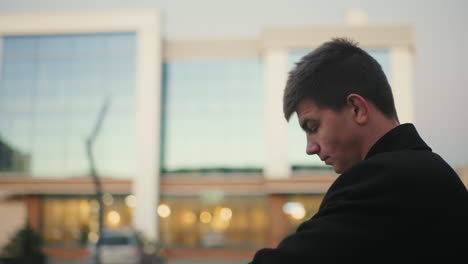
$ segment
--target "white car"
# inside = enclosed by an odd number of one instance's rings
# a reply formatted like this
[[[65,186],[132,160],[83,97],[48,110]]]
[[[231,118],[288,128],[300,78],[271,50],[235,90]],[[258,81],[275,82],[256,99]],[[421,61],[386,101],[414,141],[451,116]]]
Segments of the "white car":
[[[103,232],[101,240],[100,250],[101,264],[138,264],[142,263],[143,255],[143,246],[139,240],[138,233],[134,230],[124,228],[126,229],[103,229]],[[89,254],[91,263],[94,263],[96,255],[96,244],[91,244]]]

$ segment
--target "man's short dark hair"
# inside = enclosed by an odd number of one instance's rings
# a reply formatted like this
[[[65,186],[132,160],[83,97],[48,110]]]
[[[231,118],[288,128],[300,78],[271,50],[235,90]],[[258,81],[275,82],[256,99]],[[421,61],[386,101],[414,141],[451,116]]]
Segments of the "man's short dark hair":
[[[383,71],[379,63],[365,51],[358,47],[356,43],[344,38],[336,38],[331,41],[325,43],[313,51],[306,55],[297,63],[295,68],[290,72],[286,87],[284,92],[283,107],[285,117],[287,121],[296,110],[300,101],[305,98],[310,98],[320,107],[330,108],[338,112],[346,105],[346,99],[349,94],[358,94],[373,103],[383,114],[389,118],[397,118],[397,115],[391,88]]]

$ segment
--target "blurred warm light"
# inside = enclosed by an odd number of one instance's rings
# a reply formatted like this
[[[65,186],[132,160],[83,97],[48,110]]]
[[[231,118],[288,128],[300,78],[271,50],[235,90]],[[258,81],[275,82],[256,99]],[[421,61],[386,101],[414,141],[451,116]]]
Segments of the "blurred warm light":
[[[128,207],[133,208],[135,207],[136,201],[136,197],[133,195],[127,195],[125,199],[125,203]]]
[[[253,211],[251,211],[251,216],[249,219],[249,227],[257,230],[265,228],[265,223],[267,223],[269,221],[266,216],[265,209],[260,207],[255,207]]]
[[[227,221],[229,221],[232,217],[232,210],[230,208],[224,207],[225,208],[221,208],[220,212],[220,216],[222,220]]]
[[[183,213],[182,218],[182,224],[189,226],[194,224],[196,222],[197,218],[195,214],[191,211],[187,211]]]
[[[292,218],[298,220],[300,220],[304,218],[306,213],[305,209],[302,203],[296,202],[288,202],[284,204],[283,208],[283,212]]]
[[[89,220],[90,207],[90,203],[86,200],[81,200],[79,203],[79,212],[80,222],[83,223],[87,222],[88,218]]]
[[[95,231],[99,230],[98,229],[98,223],[97,219],[93,219],[89,222],[89,226],[90,230]]]
[[[102,198],[103,199],[103,203],[107,206],[109,206],[113,204],[114,200],[113,196],[109,193],[105,193]]]
[[[230,208],[218,206],[214,208],[213,218],[210,225],[212,229],[218,232],[220,232],[224,230],[228,227],[230,223],[229,220],[231,219],[232,215],[232,211]]]
[[[160,217],[165,218],[170,216],[171,212],[171,210],[169,206],[165,204],[160,204],[157,209],[157,212]]]
[[[205,224],[206,224],[210,223],[212,219],[212,215],[208,212],[207,211],[203,211],[200,215],[200,221]]]
[[[217,217],[214,217],[211,223],[211,228],[216,231],[219,232],[223,231],[224,230],[229,226],[230,222],[222,219],[220,216],[215,216]]]
[[[113,210],[107,214],[107,219],[110,225],[112,226],[116,226],[120,223],[120,219],[121,219],[120,215],[117,211]]]
[[[88,235],[88,240],[93,243],[96,243],[99,237],[96,232],[89,232]]]
[[[236,212],[236,217],[235,221],[236,225],[239,230],[244,230],[248,228],[249,228],[249,218],[248,220],[249,214],[244,210],[243,210],[239,213]],[[252,213],[251,215],[253,215]]]
[[[305,209],[303,208],[298,208],[298,210],[295,210],[292,215],[293,218],[297,220],[300,220],[304,218],[305,216]]]

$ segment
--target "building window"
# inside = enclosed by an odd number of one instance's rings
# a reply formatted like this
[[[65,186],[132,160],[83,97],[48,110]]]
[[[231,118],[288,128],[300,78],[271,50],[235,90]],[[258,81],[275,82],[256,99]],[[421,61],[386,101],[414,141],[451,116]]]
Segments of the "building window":
[[[135,55],[136,37],[135,33],[107,33],[102,34],[33,35],[25,36],[7,36],[3,38],[3,44],[0,79],[0,140],[11,149],[10,154],[0,155],[2,165],[6,159],[12,159],[10,168],[2,168],[3,171],[21,171],[36,177],[63,177],[88,175],[89,171],[85,144],[92,131],[105,100],[109,98],[109,108],[94,146],[97,170],[103,175],[113,177],[132,177],[135,169],[135,113],[134,108],[135,94]]]
[[[164,93],[163,106],[163,155],[162,168],[163,172],[173,172],[207,170],[220,170],[225,171],[251,170],[260,171],[263,164],[263,141],[262,66],[259,58],[247,59],[173,60],[164,63],[163,85]]]
[[[49,245],[69,245],[74,246],[81,245],[85,245],[89,242],[96,242],[98,238],[98,219],[99,203],[93,197],[48,196],[46,196],[42,201],[42,231],[45,242]],[[132,221],[134,204],[130,201],[132,196],[117,195],[113,195],[106,193],[103,198],[104,205],[103,222],[105,228],[118,228],[131,226]]]
[[[164,245],[168,247],[189,248],[213,248],[222,247],[227,248],[258,247],[266,245],[268,223],[265,197],[227,197],[221,198],[215,195],[208,195],[203,197],[163,197],[158,208],[158,212],[160,219],[160,229],[161,239]]]

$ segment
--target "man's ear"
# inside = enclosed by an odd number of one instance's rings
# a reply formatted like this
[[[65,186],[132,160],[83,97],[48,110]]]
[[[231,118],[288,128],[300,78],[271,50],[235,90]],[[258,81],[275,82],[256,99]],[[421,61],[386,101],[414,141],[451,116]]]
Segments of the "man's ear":
[[[347,96],[347,104],[355,122],[361,125],[367,124],[370,118],[370,106],[367,100],[365,99],[361,96],[357,94],[351,94]]]

